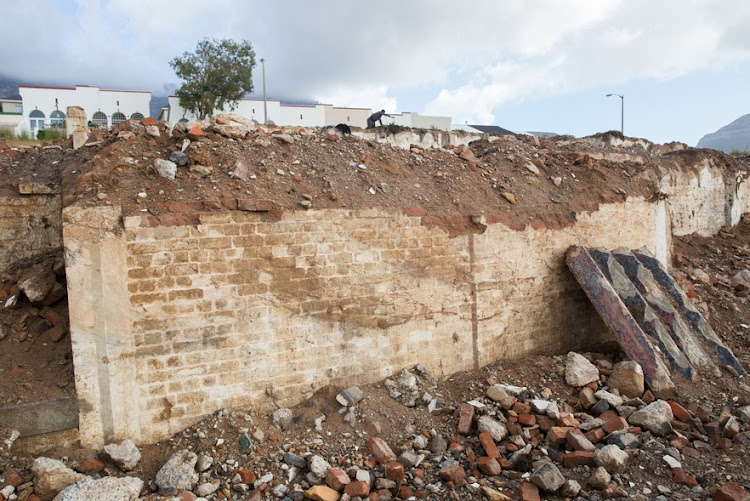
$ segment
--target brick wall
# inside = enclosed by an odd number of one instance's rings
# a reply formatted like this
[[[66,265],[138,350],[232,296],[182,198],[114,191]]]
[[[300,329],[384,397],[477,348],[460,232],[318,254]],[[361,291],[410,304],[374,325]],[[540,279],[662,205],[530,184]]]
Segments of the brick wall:
[[[52,251],[62,250],[61,198],[57,190],[44,186],[27,184],[19,186],[10,186],[0,187],[0,259],[0,275],[6,273],[12,265]]]
[[[298,402],[323,386],[373,382],[417,363],[425,363],[439,377],[506,358],[592,347],[612,339],[563,264],[565,251],[571,244],[640,247],[665,250],[666,220],[659,204],[633,200],[579,216],[576,225],[551,230],[539,224],[516,232],[499,223],[477,221],[476,232],[451,237],[431,218],[377,210],[288,212],[274,219],[268,214],[235,211],[197,214],[199,224],[160,225],[150,216],[125,217],[123,230],[117,208],[65,209],[65,237],[76,383],[81,409],[81,437],[85,444],[97,445],[108,439],[131,437],[143,443],[162,439],[221,407],[273,408]]]

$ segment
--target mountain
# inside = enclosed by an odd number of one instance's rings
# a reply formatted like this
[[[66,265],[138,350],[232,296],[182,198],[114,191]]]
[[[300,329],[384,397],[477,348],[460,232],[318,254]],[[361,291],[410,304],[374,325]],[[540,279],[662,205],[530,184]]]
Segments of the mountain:
[[[712,133],[707,134],[701,138],[697,144],[697,148],[711,148],[729,153],[736,152],[746,152],[750,151],[750,114],[746,114],[727,125]]]

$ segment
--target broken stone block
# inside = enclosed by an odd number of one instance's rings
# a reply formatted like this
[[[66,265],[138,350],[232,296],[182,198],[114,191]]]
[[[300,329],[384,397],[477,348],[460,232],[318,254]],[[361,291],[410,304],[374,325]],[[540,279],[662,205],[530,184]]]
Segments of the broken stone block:
[[[196,454],[187,450],[182,450],[174,453],[156,474],[155,482],[161,494],[169,494],[185,490],[191,491],[198,482],[199,476],[195,470],[195,466],[198,458]]]
[[[595,451],[595,460],[597,465],[603,467],[612,472],[622,472],[627,465],[629,458],[628,454],[615,445],[607,445]]]
[[[529,480],[533,483],[546,492],[555,492],[562,487],[565,481],[564,477],[557,467],[552,462],[546,462],[534,471]]]
[[[670,405],[664,400],[658,400],[635,412],[631,415],[629,420],[630,424],[642,427],[658,435],[663,436],[671,433],[672,429],[671,422],[674,418]]]
[[[50,501],[62,490],[84,477],[66,466],[61,461],[44,457],[35,458],[32,468],[32,472],[34,475],[34,487],[36,493],[42,501]]]
[[[567,357],[565,369],[565,380],[568,385],[576,387],[580,387],[599,380],[599,372],[597,368],[583,356],[574,352],[569,352]]]
[[[176,179],[177,165],[173,162],[168,160],[160,159],[155,159],[154,162],[154,167],[159,175],[160,176],[167,179],[174,180]]]
[[[642,397],[645,389],[645,381],[642,367],[637,362],[631,361],[623,361],[615,365],[607,381],[607,385],[612,389],[618,390],[620,394],[632,398]]]
[[[30,302],[39,302],[43,300],[52,289],[56,281],[55,275],[48,262],[44,262],[36,265],[24,271],[19,278],[18,283],[18,287],[26,296]]]

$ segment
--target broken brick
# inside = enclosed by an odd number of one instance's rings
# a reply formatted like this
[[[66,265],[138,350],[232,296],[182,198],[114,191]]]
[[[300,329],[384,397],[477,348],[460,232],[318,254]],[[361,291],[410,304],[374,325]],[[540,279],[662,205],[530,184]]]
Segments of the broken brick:
[[[395,460],[396,456],[386,442],[380,438],[376,437],[372,437],[367,440],[367,445],[377,461],[382,464]]]
[[[500,474],[502,470],[501,466],[495,458],[486,456],[481,458],[477,461],[477,466],[485,475],[492,476],[496,476]]]
[[[520,497],[521,501],[540,501],[540,497],[539,490],[537,486],[527,481],[521,482],[520,491]]]
[[[489,432],[483,432],[479,434],[479,439],[481,444],[484,449],[487,456],[494,458],[500,457],[500,454],[494,440]]]
[[[671,400],[667,400],[667,402],[671,408],[673,414],[675,418],[681,421],[686,423],[690,421],[691,416],[687,410],[677,402]]]
[[[358,496],[360,497],[364,497],[368,496],[370,492],[370,488],[368,483],[364,481],[354,481],[347,484],[344,488],[344,493],[352,497]]]
[[[592,451],[575,451],[565,454],[561,454],[560,457],[563,467],[570,468],[583,465],[590,466],[596,466],[595,457],[595,453]]]
[[[439,474],[441,479],[446,482],[450,481],[455,483],[465,478],[466,477],[466,473],[464,469],[460,464],[452,462],[446,465],[441,469]]]
[[[473,405],[466,403],[462,403],[460,407],[460,414],[458,428],[457,430],[459,434],[468,435],[470,432],[475,411]]]
[[[386,478],[395,482],[401,482],[404,478],[404,466],[398,462],[393,461],[385,464],[385,472]]]

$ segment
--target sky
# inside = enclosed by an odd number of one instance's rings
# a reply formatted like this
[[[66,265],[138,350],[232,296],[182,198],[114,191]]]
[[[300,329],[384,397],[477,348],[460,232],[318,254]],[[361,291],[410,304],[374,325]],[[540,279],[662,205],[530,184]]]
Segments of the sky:
[[[0,73],[29,83],[86,84],[107,88],[149,90],[156,95],[171,94],[180,83],[168,61],[194,48],[201,38],[247,40],[265,61],[267,96],[287,100],[315,101],[337,105],[451,116],[454,123],[493,124],[515,131],[545,131],[582,136],[620,128],[624,108],[624,134],[657,142],[681,141],[693,146],[705,135],[750,112],[750,2],[743,0],[477,0],[465,3],[442,0],[327,0],[319,3],[306,0],[169,0],[3,0],[4,19],[13,21],[0,30],[0,42],[4,48]],[[260,62],[254,71],[255,95],[262,91]]]

